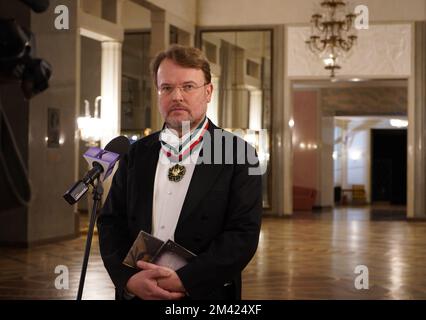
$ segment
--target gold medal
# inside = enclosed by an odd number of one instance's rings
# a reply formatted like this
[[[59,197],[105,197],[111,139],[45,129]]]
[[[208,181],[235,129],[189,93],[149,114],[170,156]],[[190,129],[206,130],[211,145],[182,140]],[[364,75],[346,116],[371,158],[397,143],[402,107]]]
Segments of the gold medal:
[[[177,164],[176,163],[173,167],[169,168],[168,175],[169,180],[174,182],[178,182],[181,181],[186,172],[186,168],[184,166]]]

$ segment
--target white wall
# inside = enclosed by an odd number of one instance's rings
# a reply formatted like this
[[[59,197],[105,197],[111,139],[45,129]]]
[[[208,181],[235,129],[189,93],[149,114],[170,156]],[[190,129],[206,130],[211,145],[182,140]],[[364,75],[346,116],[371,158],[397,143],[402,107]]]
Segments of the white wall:
[[[257,0],[198,0],[198,24],[201,26],[220,26],[251,25],[308,23],[313,12],[321,0],[265,0],[260,2]],[[352,1],[352,3],[367,5],[369,9],[370,17],[370,21],[417,21],[426,19],[426,0],[364,0],[362,1]]]
[[[356,131],[352,134],[348,144],[347,157],[347,182],[348,186],[356,184],[360,184],[366,186],[369,180],[368,177],[369,169],[368,162],[369,164],[370,154],[369,148],[370,144],[369,141],[370,135],[368,130],[364,130],[362,131]],[[357,124],[351,123],[350,127]]]
[[[358,31],[358,37],[357,44],[352,48],[352,52],[348,58],[339,63],[343,68],[335,73],[339,76],[382,77],[409,77],[411,70],[411,38],[412,28],[411,24],[386,24],[374,25],[370,24],[369,29]],[[310,27],[293,26],[295,27],[288,27],[288,42],[289,46],[287,59],[288,71],[288,76],[302,76],[306,77],[319,76],[329,76],[329,71],[325,70],[322,62],[306,48],[305,41],[310,37]]]
[[[354,184],[359,184],[364,185],[367,195],[367,201],[371,202],[371,129],[396,129],[389,125],[389,118],[373,118],[345,117],[346,127],[342,126],[337,123],[336,126],[340,126],[340,129],[335,130],[335,141],[346,141],[346,143],[335,144],[334,151],[338,153],[337,158],[334,162],[334,182],[335,186],[340,186],[344,188],[350,188]]]

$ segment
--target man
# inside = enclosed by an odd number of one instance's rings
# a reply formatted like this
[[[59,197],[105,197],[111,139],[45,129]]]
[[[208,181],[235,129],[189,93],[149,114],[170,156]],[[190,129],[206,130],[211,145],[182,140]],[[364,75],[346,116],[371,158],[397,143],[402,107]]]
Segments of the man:
[[[98,219],[100,250],[106,268],[116,288],[117,299],[136,297],[142,299],[241,299],[241,273],[255,253],[259,237],[262,205],[261,175],[249,172],[258,166],[257,158],[250,160],[250,154],[255,154],[254,149],[239,138],[217,127],[206,117],[207,105],[210,101],[213,89],[208,62],[199,49],[175,45],[157,55],[152,64],[154,82],[158,90],[159,110],[165,122],[162,130],[134,143],[125,157],[121,160],[104,207]],[[190,262],[176,271],[142,261],[138,262],[138,270],[125,266],[122,262],[141,229],[164,241],[170,238],[196,255]],[[190,132],[185,132],[186,125]]]

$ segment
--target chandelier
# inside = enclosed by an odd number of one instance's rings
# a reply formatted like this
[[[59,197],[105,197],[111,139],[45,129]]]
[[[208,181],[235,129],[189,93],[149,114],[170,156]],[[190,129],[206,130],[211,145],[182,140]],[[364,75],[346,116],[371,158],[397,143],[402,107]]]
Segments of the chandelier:
[[[346,13],[346,2],[342,0],[325,0],[320,3],[322,13],[313,13],[311,20],[311,36],[305,42],[310,50],[321,59],[325,66],[325,69],[331,72],[331,78],[335,78],[335,70],[342,69],[339,64],[339,60],[348,54],[356,42],[355,28],[353,28],[353,23],[357,15],[353,13]]]

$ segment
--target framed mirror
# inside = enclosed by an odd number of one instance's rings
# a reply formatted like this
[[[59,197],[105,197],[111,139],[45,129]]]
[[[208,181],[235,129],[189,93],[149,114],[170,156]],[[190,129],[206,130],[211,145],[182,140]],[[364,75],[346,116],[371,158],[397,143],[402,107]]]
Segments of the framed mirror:
[[[232,30],[202,30],[199,35],[198,44],[205,54],[211,65],[212,81],[214,87],[212,100],[208,108],[207,115],[215,124],[244,138],[256,148],[259,158],[260,164],[265,172],[262,176],[263,182],[263,208],[269,208],[271,200],[270,189],[270,149],[272,94],[272,30],[244,30],[240,31]]]

